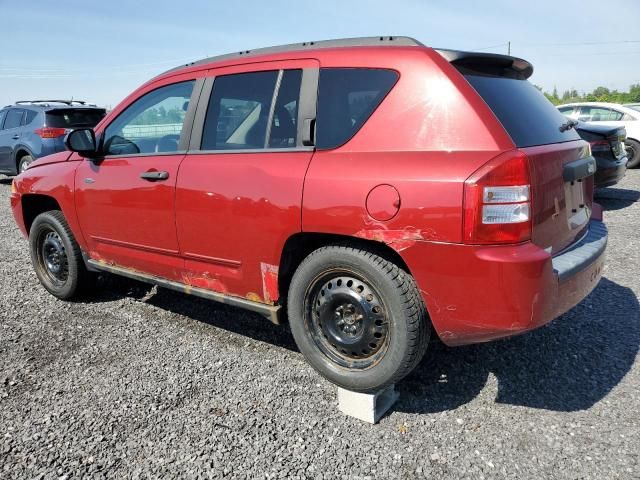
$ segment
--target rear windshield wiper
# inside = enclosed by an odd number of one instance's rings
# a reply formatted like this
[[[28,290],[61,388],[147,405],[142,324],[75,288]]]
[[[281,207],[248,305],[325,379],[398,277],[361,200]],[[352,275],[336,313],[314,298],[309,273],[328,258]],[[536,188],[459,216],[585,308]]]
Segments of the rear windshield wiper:
[[[559,128],[560,132],[564,132],[569,130],[573,128],[579,124],[579,122],[575,120],[571,119],[569,119],[566,123],[562,124]]]

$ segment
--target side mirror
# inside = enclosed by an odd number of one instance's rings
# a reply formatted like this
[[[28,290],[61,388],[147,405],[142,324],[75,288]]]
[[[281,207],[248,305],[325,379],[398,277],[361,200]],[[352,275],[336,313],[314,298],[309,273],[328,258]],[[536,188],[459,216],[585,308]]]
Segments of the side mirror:
[[[93,130],[89,128],[83,128],[74,130],[67,135],[64,142],[67,149],[77,153],[81,156],[91,158],[97,156],[97,146],[95,134]]]

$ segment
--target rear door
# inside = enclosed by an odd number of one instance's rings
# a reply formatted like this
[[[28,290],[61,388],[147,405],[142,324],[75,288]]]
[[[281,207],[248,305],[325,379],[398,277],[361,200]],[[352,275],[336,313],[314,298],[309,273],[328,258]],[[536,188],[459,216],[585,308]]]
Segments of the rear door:
[[[530,161],[533,216],[532,242],[555,255],[577,239],[586,228],[591,215],[595,162],[590,155],[587,143],[581,140],[576,131],[567,124],[568,119],[557,110],[536,87],[523,78],[487,74],[477,71],[464,71],[465,78],[488,105],[512,139],[516,147],[525,153]]]
[[[21,125],[25,114],[25,109],[12,108],[7,111],[2,130],[0,130],[0,171],[11,172],[15,172],[14,151],[16,145],[20,140],[22,133]]]
[[[305,145],[304,138],[308,133],[315,115],[315,99],[317,90],[318,62],[314,60],[298,60],[283,62],[270,62],[211,70],[196,115],[190,150],[180,168],[176,192],[176,223],[181,254],[185,260],[184,283],[272,304],[277,300],[277,275],[280,256],[286,239],[301,229],[301,206],[304,177],[314,148]]]
[[[189,78],[149,90],[132,103],[98,133],[102,138],[104,158],[97,161],[83,160],[76,171],[75,196],[78,219],[92,258],[154,275],[172,279],[178,278],[182,268],[175,228],[174,201],[177,173],[186,149],[195,102],[201,83]]]

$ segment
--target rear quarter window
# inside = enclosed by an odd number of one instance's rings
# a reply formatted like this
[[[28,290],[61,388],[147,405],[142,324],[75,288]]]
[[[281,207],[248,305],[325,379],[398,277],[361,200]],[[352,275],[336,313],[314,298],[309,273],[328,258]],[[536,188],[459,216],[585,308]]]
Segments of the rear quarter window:
[[[392,70],[359,68],[325,68],[320,70],[318,93],[317,122],[316,131],[316,147],[320,149],[331,149],[341,146],[353,137],[364,124],[396,83],[398,78],[398,73]]]
[[[567,122],[567,118],[553,106],[537,88],[526,80],[494,76],[474,75],[465,75],[466,79],[491,109],[503,126],[517,147],[524,147],[572,141],[580,139],[579,135],[572,129],[560,131],[560,126]]]

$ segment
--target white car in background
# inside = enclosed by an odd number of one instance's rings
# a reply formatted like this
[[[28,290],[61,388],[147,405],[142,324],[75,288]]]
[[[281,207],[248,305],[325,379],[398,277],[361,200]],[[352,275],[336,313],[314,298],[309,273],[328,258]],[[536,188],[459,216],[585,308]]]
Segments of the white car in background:
[[[625,126],[627,133],[627,139],[625,142],[628,160],[627,167],[634,168],[640,166],[640,111],[630,107],[614,103],[596,102],[582,102],[561,105],[557,106],[558,110],[564,115],[570,118],[583,122],[594,122],[602,125],[619,126]]]

